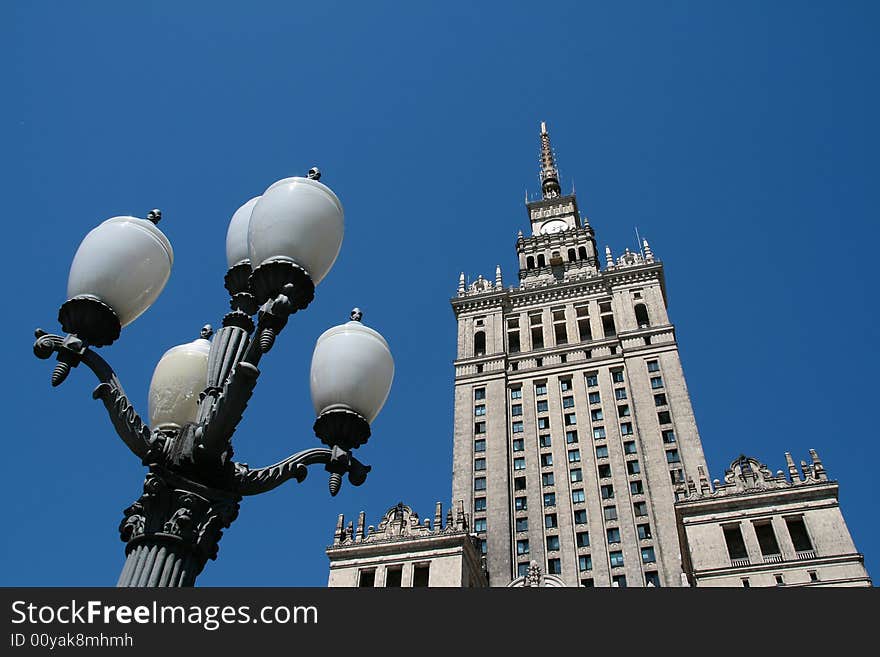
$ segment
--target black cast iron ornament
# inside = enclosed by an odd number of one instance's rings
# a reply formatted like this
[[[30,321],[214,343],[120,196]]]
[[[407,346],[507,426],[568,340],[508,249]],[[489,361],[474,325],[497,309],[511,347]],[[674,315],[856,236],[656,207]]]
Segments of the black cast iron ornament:
[[[314,296],[314,285],[307,271],[295,264],[259,268],[251,273],[249,264],[238,264],[228,270],[225,280],[231,307],[210,344],[207,385],[201,394],[197,421],[178,428],[151,430],[136,413],[112,367],[92,347],[110,343],[103,339],[94,340],[96,318],[106,314],[99,306],[88,301],[80,304],[81,313],[68,312],[72,299],[62,306],[64,337],[36,329],[35,356],[46,360],[56,353],[58,362],[52,376],[52,386],[61,384],[71,369],[82,363],[100,380],[92,398],[101,400],[119,437],[148,469],[141,496],[125,510],[119,529],[121,540],[126,543],[126,561],[116,586],[192,586],[208,559],[216,559],[222,532],[236,519],[242,497],[267,492],[292,479],[302,483],[310,466],[322,464],[330,475],[330,494],[337,495],[344,474],[355,487],[363,484],[371,468],[357,460],[351,452],[370,438],[370,425],[364,417],[347,409],[321,413],[314,425],[315,434],[327,447],[306,449],[273,465],[255,469],[233,460],[232,438],[260,376],[258,366],[293,313],[306,308]],[[204,326],[200,337],[211,338],[211,326]],[[359,321],[362,313],[355,308],[351,319]],[[260,284],[261,294],[255,296],[254,283]],[[161,216],[155,209],[150,218]]]

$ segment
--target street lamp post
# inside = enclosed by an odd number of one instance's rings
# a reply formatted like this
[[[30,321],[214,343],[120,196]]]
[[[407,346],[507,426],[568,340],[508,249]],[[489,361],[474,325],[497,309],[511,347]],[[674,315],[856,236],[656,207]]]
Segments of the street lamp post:
[[[162,214],[156,209],[145,219],[114,216],[87,234],[73,259],[68,284],[68,298],[58,313],[65,336],[36,331],[35,356],[45,359],[58,355],[51,385],[60,385],[74,367],[84,363],[100,381],[92,395],[103,402],[118,436],[148,469],[141,496],[125,510],[119,530],[127,555],[117,586],[192,586],[208,559],[215,559],[222,532],[237,518],[241,497],[266,492],[292,479],[302,482],[309,466],[321,464],[330,474],[330,494],[337,494],[344,474],[355,487],[363,483],[371,467],[358,461],[351,452],[369,439],[371,424],[387,398],[395,368],[384,337],[361,323],[362,313],[354,308],[348,323],[328,329],[317,341],[311,362],[310,387],[317,418],[312,429],[325,447],[306,449],[270,466],[254,469],[233,460],[232,437],[260,376],[258,366],[293,313],[308,307],[317,285],[330,270],[340,250],[344,228],[342,206],[335,194],[319,181],[320,173],[314,167],[307,176],[282,179],[237,210],[230,223],[226,243],[228,269],[225,279],[231,306],[216,334],[206,325],[196,341],[168,349],[157,365],[149,388],[149,427],[137,415],[112,367],[93,349],[113,343],[123,327],[147,310],[167,283],[173,261],[172,245],[156,225]]]

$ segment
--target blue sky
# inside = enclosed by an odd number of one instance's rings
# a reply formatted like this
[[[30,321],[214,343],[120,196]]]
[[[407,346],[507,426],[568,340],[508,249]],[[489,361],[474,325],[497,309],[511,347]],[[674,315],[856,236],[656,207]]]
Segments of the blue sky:
[[[19,2],[0,5],[3,103],[0,107],[7,245],[6,358],[2,491],[7,503],[0,552],[1,585],[114,585],[124,558],[117,528],[123,509],[139,496],[144,469],[116,438],[84,367],[58,389],[49,388],[50,365],[31,356],[32,329],[56,331],[70,260],[87,230],[110,216],[163,209],[162,228],[176,250],[173,274],[159,301],[104,352],[143,415],[152,369],[165,349],[195,337],[203,323],[218,325],[226,309],[224,239],[234,209],[275,181],[318,165],[346,208],[346,235],[339,258],[307,311],[296,315],[261,366],[262,378],[236,439],[236,457],[258,467],[315,444],[308,388],[309,357],[316,337],[358,305],[391,345],[397,367],[395,385],[360,459],[374,466],[366,485],[329,497],[323,472],[246,501],[200,580],[201,585],[324,586],[336,513],[352,518],[363,508],[372,523],[401,499],[426,516],[451,494],[452,382],[456,323],[448,303],[460,273],[492,275],[500,263],[508,284],[516,282],[515,235],[527,225],[523,193],[537,193],[538,125],[548,121],[565,189],[576,183],[580,208],[591,219],[600,247],[634,248],[636,226],[666,266],[669,307],[712,478],[744,451],[778,470],[788,449],[799,460],[815,447],[841,488],[841,507],[871,575],[880,567],[880,535],[876,520],[876,373],[880,367],[876,292],[878,103],[880,5],[870,2],[289,3]]]

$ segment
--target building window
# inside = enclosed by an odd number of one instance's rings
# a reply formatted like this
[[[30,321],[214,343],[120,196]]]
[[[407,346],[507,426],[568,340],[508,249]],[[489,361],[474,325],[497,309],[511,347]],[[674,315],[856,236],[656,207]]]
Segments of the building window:
[[[618,516],[617,515],[616,506],[604,506],[603,509],[603,515],[605,520],[616,520]]]
[[[600,486],[600,490],[601,498],[605,500],[614,498],[614,489],[612,484],[608,484]]]
[[[474,481],[474,491],[481,491],[486,490],[486,477],[477,477]]]
[[[521,539],[516,541],[517,553],[519,555],[524,555],[529,553],[529,543],[528,539]]]
[[[668,463],[680,463],[680,458],[679,453],[677,449],[666,450],[666,459]]]
[[[543,333],[543,329],[541,325],[531,327],[532,348],[537,350],[538,349],[542,349],[544,346]]]
[[[594,586],[594,580],[591,578],[585,578],[580,580],[581,586],[582,587],[589,588],[593,588]]]
[[[592,336],[589,318],[589,310],[587,306],[578,306],[576,310],[577,321],[579,337],[580,342],[592,340]]]
[[[817,571],[813,570],[809,570],[808,573],[811,582],[815,582],[819,581]]]
[[[514,470],[524,470],[526,466],[524,457],[518,457],[514,459]]]
[[[628,404],[625,404],[618,406],[618,417],[622,418],[623,417],[630,417],[630,408]]]
[[[481,387],[482,388],[475,388],[474,391],[474,399],[478,401],[480,400],[484,400],[485,398],[485,388]]]
[[[649,546],[641,548],[641,555],[642,563],[645,564],[652,563],[656,562],[655,552],[654,548]]]
[[[568,451],[568,459],[569,463],[574,463],[580,461],[580,451],[576,449]]]
[[[565,392],[572,390],[572,381],[570,378],[560,379],[560,391]]]
[[[574,520],[575,524],[586,524],[588,520],[587,517],[587,513],[585,509],[579,509],[574,511]]]
[[[639,494],[644,494],[643,484],[641,480],[635,480],[630,482],[630,493],[634,495]]]
[[[554,479],[554,475],[551,471],[550,473],[542,473],[542,486],[551,486],[555,483]]]
[[[655,372],[659,371],[659,362],[656,360],[650,360],[652,361],[647,361],[647,371],[650,372]]]
[[[592,569],[592,563],[590,555],[580,555],[578,558],[578,567],[579,571],[588,571]],[[593,580],[588,580],[591,582]]]
[[[526,562],[517,564],[517,573],[519,577],[523,577],[528,574],[529,566],[530,564]]]
[[[785,585],[784,584],[783,574],[777,574],[773,577],[775,577],[775,581],[777,586]]]
[[[474,445],[474,452],[485,452],[486,448],[486,443],[485,439],[478,439],[480,440],[475,440]]]
[[[475,407],[474,412],[475,416],[484,416],[486,413],[486,409],[485,405],[481,404],[476,406]]]
[[[590,547],[589,532],[583,531],[585,532],[576,532],[576,547],[581,548]]]
[[[796,553],[812,551],[813,546],[806,528],[804,521],[802,517],[788,517],[784,519]]]
[[[615,383],[624,383],[624,375],[622,369],[618,369],[611,372],[612,382]]]
[[[550,428],[550,422],[549,418],[545,417],[540,417],[542,418],[538,418],[538,429],[543,430]]]
[[[623,552],[621,551],[612,551],[609,553],[610,563],[611,567],[621,567],[624,565]]]
[[[593,428],[593,436],[595,440],[605,439],[606,435],[605,428],[602,426],[598,426]]]
[[[766,557],[776,556],[780,554],[780,550],[770,520],[763,522],[757,522],[753,523],[762,555]]]
[[[612,314],[604,314],[600,316],[603,329],[603,333],[606,338],[616,336],[616,331],[614,319]]]
[[[748,560],[748,555],[739,524],[722,527],[729,556],[731,560],[739,560],[743,559]]]
[[[620,531],[619,528],[608,528],[606,531],[607,541],[609,544],[613,544],[620,543],[621,541]]]
[[[556,513],[550,513],[544,515],[545,528],[550,529],[558,527],[558,521]]]
[[[486,336],[484,331],[477,331],[474,336],[474,350],[475,356],[480,356],[486,354]]]
[[[479,458],[474,460],[474,471],[484,471],[486,468],[486,462],[485,458]]]
[[[572,502],[576,504],[585,502],[585,495],[583,489],[573,489],[572,492]]]
[[[516,387],[518,388],[512,388],[510,391],[510,396],[512,400],[522,399],[522,391],[521,387]]]
[[[625,454],[637,454],[637,449],[635,441],[626,441],[623,445]]]
[[[615,391],[615,398],[618,400],[627,400],[627,393],[625,388],[615,388],[614,393]]]
[[[514,452],[524,451],[524,439],[520,438],[517,438],[512,440],[512,448]]]
[[[746,578],[741,578],[742,586],[744,588],[750,588],[750,582],[748,577],[744,577]]]
[[[474,428],[475,434],[482,434],[486,433],[486,421],[475,422]]]
[[[680,483],[684,483],[684,478],[682,469],[674,469],[670,470],[670,477],[671,483],[675,484]]]
[[[566,438],[566,443],[569,444],[577,443],[578,439],[577,430],[569,430],[565,432]]]
[[[559,311],[554,311],[554,321],[553,326],[556,345],[565,345],[568,343],[566,326],[564,316],[564,311]],[[559,312],[562,314],[562,321],[557,321],[556,313]]]
[[[547,467],[552,466],[553,462],[552,457],[552,453],[544,453],[546,454],[541,454],[540,459],[541,467]]]
[[[600,464],[598,467],[598,472],[599,478],[607,478],[611,477],[612,472],[610,464]]]
[[[651,539],[652,535],[650,525],[651,524],[646,523],[637,525],[637,531],[639,540],[644,540]]]
[[[481,533],[486,532],[487,528],[487,520],[484,518],[478,518],[474,520],[474,532]]]
[[[515,510],[520,511],[527,510],[527,497],[515,497]]]
[[[427,587],[429,584],[429,571],[430,567],[428,563],[424,565],[418,565],[414,567],[413,576],[413,587]]]
[[[600,403],[601,399],[600,394],[599,392],[593,392],[589,393],[588,398],[590,404],[596,404]]]
[[[560,549],[560,545],[559,536],[556,535],[546,536],[546,543],[548,551],[557,551]]]
[[[663,387],[663,382],[662,377],[658,376],[654,377],[651,377],[650,381],[652,389],[658,389]]]
[[[579,482],[583,480],[582,474],[582,470],[579,468],[575,468],[570,471],[570,482]]]
[[[375,569],[365,569],[359,571],[358,586],[361,587],[375,587]]]
[[[487,503],[485,497],[479,497],[474,499],[474,511],[485,511]]]
[[[575,413],[568,413],[564,415],[564,424],[567,426],[575,425],[577,422]]]
[[[627,471],[629,475],[635,475],[640,473],[640,466],[637,460],[627,461]]]
[[[523,422],[519,421],[515,422],[513,422],[512,427],[512,432],[515,433],[522,433],[524,429],[523,426]]]
[[[633,435],[632,423],[630,422],[625,422],[620,424],[621,435]]]
[[[655,406],[663,406],[668,404],[667,399],[665,393],[660,393],[654,395]]]
[[[675,432],[671,429],[666,429],[661,432],[662,436],[663,442],[667,444],[676,443]]]
[[[511,407],[511,415],[514,416],[521,416],[522,414],[522,405],[520,404],[513,404]]]
[[[539,444],[541,448],[547,448],[551,447],[551,434],[544,434],[539,436]]]
[[[598,373],[590,373],[585,375],[585,382],[587,387],[594,387],[598,386]]]
[[[519,353],[521,350],[520,333],[518,328],[511,330],[509,326],[508,329],[507,335],[508,341],[508,347],[509,353]]]
[[[646,502],[640,501],[633,504],[635,516],[640,517],[644,517],[648,515]]]
[[[645,572],[645,580],[646,586],[660,587],[661,586],[658,572],[654,571]]]
[[[556,496],[555,492],[543,493],[543,505],[546,507],[552,507],[556,505]]]
[[[392,567],[386,568],[385,586],[397,588],[402,586],[402,566],[398,566],[396,567]]]
[[[538,396],[547,395],[547,388],[546,383],[539,383],[535,385],[535,395]]]
[[[599,421],[603,419],[603,412],[601,408],[597,409],[595,409],[591,410],[591,417],[593,421]]]
[[[543,413],[548,411],[548,400],[538,400],[536,405],[536,409],[538,413]]]
[[[658,421],[661,424],[671,424],[671,416],[669,411],[661,411],[657,413]]]
[[[517,518],[515,522],[515,528],[517,532],[522,532],[528,530],[528,518]]]
[[[520,477],[515,477],[514,482],[514,490],[526,490],[526,477],[522,476]]]
[[[563,404],[563,408],[570,408],[574,407],[574,398],[571,396],[567,396],[562,399]]]

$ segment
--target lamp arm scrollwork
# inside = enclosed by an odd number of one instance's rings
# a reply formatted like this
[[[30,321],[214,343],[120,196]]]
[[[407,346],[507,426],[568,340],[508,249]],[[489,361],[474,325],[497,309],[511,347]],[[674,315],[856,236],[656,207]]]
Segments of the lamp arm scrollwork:
[[[260,494],[272,490],[291,479],[301,482],[307,477],[307,466],[319,464],[324,464],[328,469],[347,471],[349,480],[353,485],[358,486],[364,482],[371,467],[363,464],[348,453],[336,447],[332,449],[322,448],[312,448],[297,453],[273,465],[251,470],[247,465],[235,463],[235,475],[238,493],[244,496]]]
[[[109,418],[119,437],[132,452],[141,459],[146,456],[151,438],[151,430],[142,420],[127,397],[120,381],[114,370],[99,354],[92,350],[75,336],[62,337],[37,329],[35,335],[37,339],[33,346],[34,353],[38,358],[47,359],[54,353],[59,353],[59,363],[55,371],[64,370],[63,376],[53,377],[53,383],[58,379],[63,380],[70,368],[82,363],[89,368],[100,382],[93,392],[93,398],[101,400],[107,410]]]

